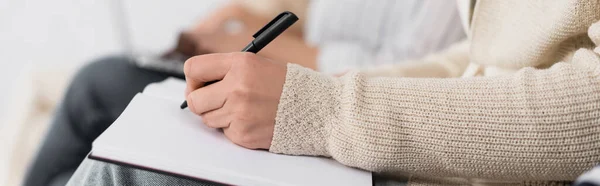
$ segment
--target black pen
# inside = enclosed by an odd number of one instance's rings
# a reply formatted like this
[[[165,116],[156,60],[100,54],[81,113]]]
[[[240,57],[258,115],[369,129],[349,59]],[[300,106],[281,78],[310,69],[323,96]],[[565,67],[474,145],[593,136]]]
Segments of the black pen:
[[[291,12],[285,11],[277,16],[271,21],[252,36],[256,38],[248,44],[241,52],[247,52],[256,53],[258,52],[298,20],[297,16]],[[188,107],[187,101],[184,101],[179,108],[184,109]],[[219,81],[213,81],[205,83],[204,87],[217,82]]]

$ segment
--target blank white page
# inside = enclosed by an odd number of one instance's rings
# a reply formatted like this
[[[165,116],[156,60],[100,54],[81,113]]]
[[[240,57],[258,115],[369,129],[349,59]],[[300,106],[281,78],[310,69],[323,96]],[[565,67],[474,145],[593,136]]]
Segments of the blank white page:
[[[186,86],[186,82],[183,80],[171,77],[170,77],[162,81],[153,83],[146,86],[143,91],[143,94],[170,100],[173,101],[182,102],[185,100],[184,93]]]
[[[275,154],[265,151],[245,149],[230,142],[220,131],[206,127],[201,121],[200,117],[187,110],[179,110],[179,103],[150,96],[137,94],[119,118],[102,134],[94,141],[91,156],[109,160],[162,171],[194,178],[235,185],[343,185],[348,186],[357,185],[371,185],[371,173],[366,171],[347,167],[331,159],[318,157],[294,156]]]

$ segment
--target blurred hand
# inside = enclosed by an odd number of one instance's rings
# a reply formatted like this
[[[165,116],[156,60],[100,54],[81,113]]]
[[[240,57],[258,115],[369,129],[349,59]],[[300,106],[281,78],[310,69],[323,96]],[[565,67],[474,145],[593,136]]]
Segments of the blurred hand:
[[[237,20],[246,25],[250,27],[261,27],[265,24],[271,20],[260,16],[250,13],[246,8],[239,4],[235,3],[231,3],[225,6],[224,6],[219,9],[215,10],[212,14],[205,18],[195,26],[191,28],[191,31],[207,32],[211,32],[220,31],[225,22],[229,20]]]
[[[214,128],[222,128],[226,137],[236,144],[251,149],[269,149],[272,140],[276,113],[286,75],[287,68],[285,63],[276,62],[251,53],[236,52],[238,53],[221,53],[196,56],[186,61],[184,70],[187,82],[186,95],[190,110],[195,113],[202,116],[203,122],[208,126]],[[205,83],[215,80],[222,80],[216,83],[203,87]]]
[[[208,50],[211,53],[219,53],[236,52],[242,49],[253,40],[253,35],[273,18],[266,18],[250,13],[242,6],[234,3],[220,9],[191,29],[187,31],[194,39],[196,48],[199,54]],[[317,48],[307,45],[299,33],[295,33],[288,29],[264,48],[261,50],[259,55],[278,61],[282,61],[299,64],[306,67],[316,69],[316,57],[318,52]]]
[[[206,50],[217,53],[241,51],[240,50],[245,46],[253,39],[252,35],[266,24],[269,20],[266,19],[248,12],[243,6],[233,3],[217,10],[211,15],[203,19],[200,23],[189,30],[185,31],[193,36],[197,43],[196,43],[199,49]]]

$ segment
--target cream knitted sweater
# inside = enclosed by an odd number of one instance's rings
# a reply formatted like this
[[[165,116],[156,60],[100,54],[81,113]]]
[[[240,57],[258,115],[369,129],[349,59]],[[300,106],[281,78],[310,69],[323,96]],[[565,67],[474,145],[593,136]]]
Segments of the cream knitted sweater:
[[[428,57],[418,65],[404,65],[362,73],[354,72],[339,78],[330,77],[296,65],[289,65],[277,113],[274,135],[270,151],[283,154],[324,156],[331,157],[348,166],[389,174],[406,174],[423,179],[451,178],[458,183],[478,183],[482,180],[505,181],[554,181],[571,180],[600,162],[600,49],[593,50],[600,40],[600,3],[596,0],[546,1],[542,0],[480,0],[475,6],[469,42],[461,43],[440,54]],[[429,78],[413,78],[405,76],[429,76]],[[462,75],[483,77],[454,78]]]

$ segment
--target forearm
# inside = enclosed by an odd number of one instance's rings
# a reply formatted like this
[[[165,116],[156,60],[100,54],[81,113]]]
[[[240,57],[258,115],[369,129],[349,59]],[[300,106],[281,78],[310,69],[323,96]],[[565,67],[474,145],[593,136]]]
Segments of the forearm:
[[[355,72],[337,79],[296,67],[289,67],[276,119],[275,133],[270,151],[285,154],[329,156],[346,165],[372,171],[389,173],[400,172],[428,176],[482,178],[501,180],[571,180],[600,161],[600,85],[600,62],[595,58],[595,64],[584,68],[564,63],[558,64],[547,70],[524,69],[511,76],[462,79],[406,78],[372,78]]]

